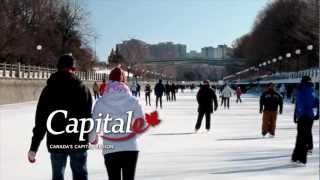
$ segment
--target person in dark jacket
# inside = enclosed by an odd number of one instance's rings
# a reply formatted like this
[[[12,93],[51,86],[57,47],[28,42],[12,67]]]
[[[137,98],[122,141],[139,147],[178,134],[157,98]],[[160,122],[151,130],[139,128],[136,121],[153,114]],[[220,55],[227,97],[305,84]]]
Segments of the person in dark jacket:
[[[141,86],[138,82],[136,85],[137,85],[137,96],[140,97]]]
[[[176,93],[178,89],[176,85],[173,83],[171,85],[170,91],[171,95],[171,99],[172,101],[176,101]]]
[[[146,84],[145,89],[145,94],[146,106],[149,106],[147,105],[151,106],[151,102],[150,95],[152,91],[151,88],[150,84]]]
[[[78,119],[85,118],[91,118],[92,98],[90,91],[74,74],[74,60],[72,56],[68,55],[63,55],[58,62],[58,71],[50,76],[47,82],[47,84],[42,91],[37,107],[35,119],[35,125],[33,129],[33,135],[30,149],[28,153],[28,158],[30,162],[35,162],[36,154],[41,142],[46,134],[47,140],[47,148],[50,154],[52,169],[52,180],[63,180],[67,159],[69,157],[74,180],[88,180],[87,165],[88,134],[84,134],[84,140],[81,141],[80,136],[80,125],[73,128],[78,132],[68,133],[65,132],[68,125],[73,125],[74,122],[67,119],[74,118]],[[63,110],[67,112],[66,115],[61,113],[53,115],[51,122],[51,126],[50,128],[57,132],[63,132],[60,134],[51,134],[52,131],[47,126],[47,122],[51,113],[57,110]]]
[[[262,122],[263,120],[262,127],[262,135],[264,136],[268,133],[271,138],[275,136],[275,132],[276,126],[278,107],[280,107],[279,109],[279,113],[282,114],[283,106],[283,101],[282,97],[275,89],[275,85],[271,82],[268,86],[267,90],[261,95],[260,100],[260,113],[263,113]]]
[[[297,134],[295,147],[292,156],[292,161],[298,163],[307,164],[307,152],[312,152],[313,147],[312,128],[314,120],[319,119],[319,99],[316,97],[311,79],[309,76],[303,76],[300,84],[297,90],[295,109],[294,116],[294,122],[297,123]],[[317,108],[315,116],[314,112],[314,108]]]
[[[165,88],[163,84],[162,85],[162,80],[160,79],[158,83],[156,85],[154,89],[156,98],[156,109],[158,106],[158,102],[160,103],[160,107],[162,110],[162,98],[164,91],[165,93]]]
[[[165,88],[166,100],[169,101],[171,100],[170,95],[171,85],[170,87],[169,82],[167,82],[165,86]]]
[[[97,82],[95,81],[92,88],[94,94],[94,98],[97,100],[100,96],[99,90],[99,86]]]
[[[206,118],[206,128],[208,132],[210,129],[211,113],[213,113],[213,110],[216,111],[218,107],[217,97],[216,96],[215,92],[211,87],[210,89],[209,81],[205,80],[207,81],[204,81],[199,90],[197,94],[198,110],[198,116],[195,128],[196,133],[200,128],[204,114]],[[213,106],[213,102],[214,104],[214,109]]]

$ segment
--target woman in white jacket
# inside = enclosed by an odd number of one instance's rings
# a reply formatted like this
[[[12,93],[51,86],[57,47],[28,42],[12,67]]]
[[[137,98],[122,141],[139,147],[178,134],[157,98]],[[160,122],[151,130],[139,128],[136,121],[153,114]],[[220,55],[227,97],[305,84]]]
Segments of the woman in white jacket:
[[[123,127],[126,127],[129,122],[131,127],[134,120],[140,118],[144,119],[144,114],[141,106],[136,98],[132,96],[130,89],[124,82],[125,76],[122,70],[118,67],[110,71],[109,80],[106,90],[100,99],[96,103],[93,112],[93,119],[103,119],[109,116],[110,120],[107,125],[109,130],[111,129],[116,130],[111,127],[118,123],[119,125],[119,119],[122,119],[124,123]],[[104,129],[103,130],[103,151],[105,163],[109,178],[109,180],[122,180],[130,180],[134,180],[137,161],[139,152],[137,136],[130,136],[131,133],[125,132],[110,132],[106,133]],[[96,131],[92,131],[90,135],[90,140],[94,145],[97,141]],[[98,127],[98,121],[95,121],[95,127]],[[106,128],[103,126],[99,126],[104,128]],[[131,138],[124,138],[129,137]]]
[[[232,96],[233,90],[227,85],[226,85],[223,90],[221,95],[222,97],[222,103],[224,106],[225,109],[227,107],[229,110],[230,104],[230,97]]]

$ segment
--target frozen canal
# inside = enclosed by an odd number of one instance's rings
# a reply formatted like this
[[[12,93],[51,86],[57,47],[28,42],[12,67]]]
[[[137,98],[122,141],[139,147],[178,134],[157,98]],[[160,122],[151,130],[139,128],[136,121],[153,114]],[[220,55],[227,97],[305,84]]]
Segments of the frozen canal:
[[[260,134],[261,116],[258,112],[258,98],[252,95],[245,95],[242,104],[236,104],[233,98],[230,111],[220,107],[212,117],[212,130],[206,134],[203,125],[199,134],[193,134],[197,111],[197,106],[194,93],[178,94],[177,102],[164,103],[164,109],[160,111],[162,122],[157,128],[151,130],[140,138],[140,145],[141,149],[137,172],[137,180],[268,180],[282,180],[286,179],[297,180],[314,180],[319,178],[319,121],[316,122],[313,129],[315,149],[313,154],[308,157],[307,167],[296,167],[291,165],[290,156],[294,145],[296,133],[295,125],[292,118],[293,106],[288,104],[284,105],[284,114],[279,116],[276,137],[272,139],[262,139]],[[43,141],[35,164],[28,163],[26,155],[30,145],[36,102],[0,106],[1,160],[0,179],[9,180],[19,180],[23,179],[34,180],[49,180],[51,176],[51,170],[49,158],[44,141]],[[88,158],[89,179],[98,180],[107,180],[102,156],[100,150],[90,150]],[[71,173],[68,166],[67,173],[67,180],[71,180]],[[146,112],[151,112],[155,108],[146,108]]]

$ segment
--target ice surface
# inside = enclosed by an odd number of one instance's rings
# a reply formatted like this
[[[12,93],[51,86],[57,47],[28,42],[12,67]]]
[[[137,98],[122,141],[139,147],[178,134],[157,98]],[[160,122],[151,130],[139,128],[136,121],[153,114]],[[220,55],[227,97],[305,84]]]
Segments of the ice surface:
[[[241,180],[276,180],[280,179],[301,180],[313,180],[319,178],[319,120],[313,126],[315,150],[313,154],[308,157],[308,163],[306,167],[291,166],[290,157],[295,142],[296,128],[292,120],[293,106],[288,103],[284,106],[284,114],[278,117],[276,137],[272,139],[262,139],[260,134],[261,128],[261,116],[258,112],[258,98],[253,95],[244,95],[242,104],[236,104],[233,97],[230,110],[220,108],[212,117],[212,127],[210,133],[205,133],[204,122],[199,134],[194,134],[194,127],[197,114],[197,105],[195,99],[195,93],[187,92],[178,94],[177,101],[167,103],[164,99],[164,109],[159,111],[162,121],[159,127],[152,129],[140,138],[140,154],[136,176],[136,180]],[[36,106],[36,102],[29,102],[20,104],[4,105],[0,106],[1,160],[0,179],[9,180],[19,180],[24,179],[35,180],[51,179],[51,169],[49,155],[46,150],[45,141],[42,142],[35,165],[28,163],[26,156],[30,144]],[[88,157],[89,178],[96,180],[106,180],[106,172],[100,150],[90,150]],[[72,178],[69,166],[66,172],[67,180]],[[154,107],[146,107],[146,112],[154,111]],[[154,97],[151,102],[154,106]],[[140,100],[144,105],[144,99]]]

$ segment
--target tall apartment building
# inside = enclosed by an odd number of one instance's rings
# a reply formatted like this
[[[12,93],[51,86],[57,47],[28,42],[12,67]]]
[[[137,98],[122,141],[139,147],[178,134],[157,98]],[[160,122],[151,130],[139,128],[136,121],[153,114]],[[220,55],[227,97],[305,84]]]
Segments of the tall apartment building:
[[[217,48],[214,48],[214,58],[221,59],[227,58],[231,56],[232,50],[232,48],[230,48],[226,45],[218,45]]]
[[[201,50],[202,57],[209,58],[214,58],[214,52],[215,48],[211,47],[203,47]]]
[[[151,55],[154,58],[177,58],[186,57],[187,52],[186,51],[186,45],[180,44],[175,44],[172,42],[161,42],[163,43],[153,44],[149,46]]]

